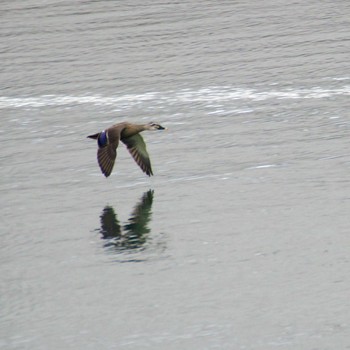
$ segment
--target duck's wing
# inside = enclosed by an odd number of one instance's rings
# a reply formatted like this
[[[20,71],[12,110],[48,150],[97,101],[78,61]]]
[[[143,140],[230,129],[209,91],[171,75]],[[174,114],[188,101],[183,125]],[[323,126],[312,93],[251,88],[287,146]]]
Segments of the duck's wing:
[[[117,153],[116,148],[114,144],[109,144],[111,145],[108,145],[98,149],[97,154],[98,163],[103,174],[107,177],[110,175],[114,166],[115,161]]]
[[[107,177],[111,174],[116,158],[117,154],[116,150],[118,146],[120,137],[120,131],[116,128],[110,128],[103,132],[99,135],[98,142],[99,147],[97,153],[98,163],[103,174]]]
[[[136,162],[142,170],[144,172],[149,176],[153,175],[151,164],[148,152],[147,151],[145,143],[141,135],[137,134],[126,138],[122,138],[122,141],[126,146],[132,156]]]

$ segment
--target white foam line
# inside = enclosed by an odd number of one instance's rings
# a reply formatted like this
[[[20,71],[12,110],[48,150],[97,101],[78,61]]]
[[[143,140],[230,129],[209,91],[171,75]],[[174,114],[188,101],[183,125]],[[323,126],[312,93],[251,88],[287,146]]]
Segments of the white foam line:
[[[260,91],[256,89],[245,89],[226,86],[222,87],[216,86],[194,90],[187,89],[178,91],[158,92],[149,92],[142,94],[129,94],[115,97],[98,95],[84,96],[74,96],[44,95],[36,97],[10,97],[4,96],[0,97],[0,109],[9,108],[37,108],[55,106],[74,106],[78,104],[92,104],[98,106],[112,106],[120,109],[150,102],[149,108],[153,108],[155,103],[159,108],[162,105],[173,104],[179,102],[187,103],[200,102],[209,103],[209,106],[234,100],[245,100],[262,101],[270,99],[319,99],[326,98],[338,95],[350,96],[350,85],[346,85],[340,88],[330,89],[324,89],[319,87],[315,87],[307,89],[294,89],[280,90]]]
[[[279,167],[279,165],[275,164],[264,164],[266,165],[262,165],[254,166],[246,168],[246,169],[250,170],[251,169],[259,169],[272,168]]]

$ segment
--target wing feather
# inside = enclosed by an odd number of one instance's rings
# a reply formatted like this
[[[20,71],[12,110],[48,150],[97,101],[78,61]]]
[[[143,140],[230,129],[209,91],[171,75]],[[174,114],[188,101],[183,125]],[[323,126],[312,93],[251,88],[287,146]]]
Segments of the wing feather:
[[[119,142],[121,129],[120,129],[119,125],[115,125],[105,131],[105,138],[104,142],[98,143],[99,147],[97,153],[97,157],[98,163],[102,172],[106,177],[110,176],[114,166],[117,154],[116,150],[118,146]]]
[[[148,152],[147,153],[146,145],[141,135],[137,134],[126,138],[122,138],[122,142],[126,145],[131,155],[142,170],[145,173],[149,176],[153,175],[151,164]]]
[[[115,161],[117,153],[116,148],[114,144],[110,144],[106,146],[98,149],[97,154],[98,163],[103,174],[107,177],[110,175],[114,166]]]

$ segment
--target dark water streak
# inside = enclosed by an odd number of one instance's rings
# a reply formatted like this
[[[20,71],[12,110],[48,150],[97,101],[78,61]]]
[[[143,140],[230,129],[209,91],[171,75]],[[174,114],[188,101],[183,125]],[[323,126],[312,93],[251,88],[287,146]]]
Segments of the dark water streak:
[[[147,241],[147,237],[150,232],[148,225],[151,219],[151,211],[154,192],[152,189],[143,194],[139,202],[136,204],[127,224],[121,225],[115,212],[114,208],[108,205],[104,208],[100,216],[101,226],[98,230],[102,236],[103,239],[107,241],[104,245],[106,248],[113,247],[116,251],[133,250],[142,248]]]

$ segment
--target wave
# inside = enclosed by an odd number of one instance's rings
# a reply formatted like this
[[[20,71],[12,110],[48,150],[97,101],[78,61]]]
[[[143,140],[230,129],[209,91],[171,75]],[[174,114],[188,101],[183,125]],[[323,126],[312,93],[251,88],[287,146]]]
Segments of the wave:
[[[195,102],[216,103],[223,103],[227,101],[239,100],[262,101],[272,99],[317,99],[328,98],[340,95],[350,95],[350,85],[346,85],[339,88],[324,88],[318,87],[294,89],[292,88],[279,90],[273,89],[265,91],[256,89],[238,88],[230,86],[216,86],[198,89],[199,90],[187,89],[183,89],[178,91],[158,92],[149,92],[142,94],[129,94],[118,96],[88,95],[80,96],[49,95],[16,97],[0,96],[0,109],[13,108],[36,108],[60,106],[71,107],[89,104],[97,106],[108,106],[120,109],[127,108],[137,105],[151,103],[158,106],[180,103],[191,103]]]

